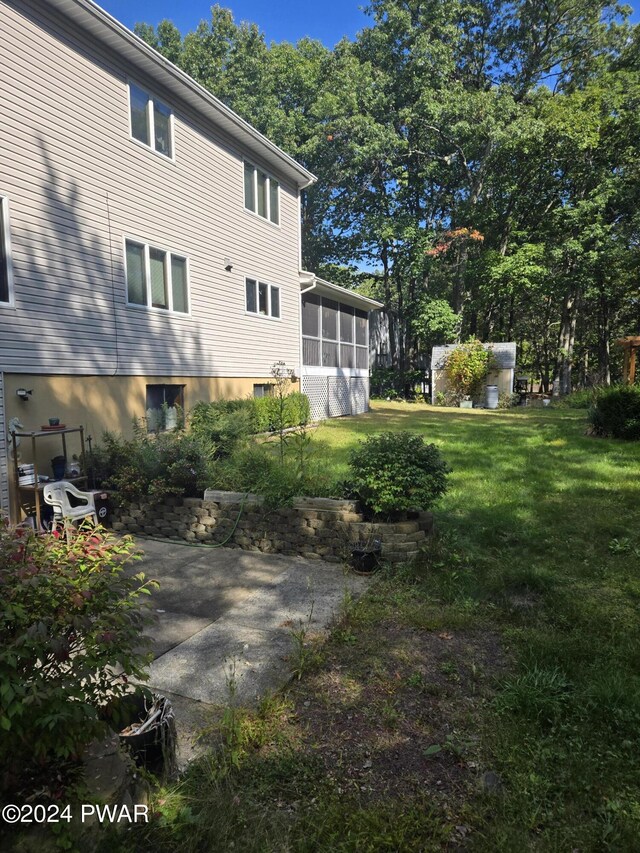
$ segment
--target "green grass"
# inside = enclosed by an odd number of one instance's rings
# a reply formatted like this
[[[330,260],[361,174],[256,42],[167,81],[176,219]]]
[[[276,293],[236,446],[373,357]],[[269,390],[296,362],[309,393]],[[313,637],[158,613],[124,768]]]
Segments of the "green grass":
[[[361,437],[384,430],[409,428],[438,445],[452,468],[449,491],[435,510],[439,535],[416,565],[384,574],[365,599],[352,608],[285,698],[242,720],[249,733],[232,768],[222,752],[193,768],[179,787],[162,792],[161,817],[144,836],[134,835],[136,850],[381,851],[439,850],[447,846],[486,851],[638,850],[640,842],[640,524],[640,444],[585,437],[584,412],[568,408],[494,412],[449,410],[402,403],[376,403],[370,415],[324,423],[313,436],[317,455],[331,462],[337,477],[346,477],[349,451]],[[497,788],[485,791],[480,780],[488,770],[500,777]],[[361,767],[369,755],[380,772],[362,777]],[[354,776],[376,781],[353,787]],[[390,752],[400,754],[398,769],[391,765]]]

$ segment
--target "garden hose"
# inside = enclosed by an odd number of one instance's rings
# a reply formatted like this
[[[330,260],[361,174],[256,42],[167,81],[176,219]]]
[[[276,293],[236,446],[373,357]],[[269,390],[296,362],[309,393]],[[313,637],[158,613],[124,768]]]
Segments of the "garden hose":
[[[135,536],[153,541],[164,542],[164,543],[171,542],[177,544],[182,544],[190,547],[213,548],[217,548],[222,547],[228,543],[235,533],[247,499],[250,493],[246,493],[241,502],[239,511],[233,526],[227,537],[221,542],[217,543],[189,542],[185,540],[178,540],[166,537],[160,537],[142,533],[136,533]]]

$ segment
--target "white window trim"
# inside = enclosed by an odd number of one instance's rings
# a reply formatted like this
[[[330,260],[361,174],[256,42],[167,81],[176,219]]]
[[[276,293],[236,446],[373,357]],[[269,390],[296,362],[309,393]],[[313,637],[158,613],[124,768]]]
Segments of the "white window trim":
[[[244,312],[246,316],[278,322],[282,320],[282,289],[281,285],[272,283],[254,275],[246,274],[244,277],[244,290],[243,295],[245,311]],[[268,314],[262,314],[258,309],[254,312],[247,309],[246,285],[248,280],[255,281],[255,290],[256,304],[259,309],[259,284],[263,284],[267,286]],[[271,296],[272,288],[278,289],[280,297],[279,302],[280,315],[278,317],[271,315]]]
[[[243,160],[243,208],[245,212],[257,218],[262,222],[266,222],[272,226],[281,229],[282,213],[281,182],[267,170],[257,166],[252,162],[248,160]],[[266,197],[267,207],[267,216],[264,217],[257,212],[258,198],[258,191],[257,176],[259,171],[266,175],[268,181]],[[253,179],[253,188],[256,210],[247,207],[245,201],[246,197],[245,188],[245,181],[246,177],[245,168],[247,165],[253,169],[252,181]],[[271,202],[270,183],[272,179],[278,183],[278,222],[273,222],[270,217],[271,211]]]
[[[3,245],[6,262],[8,297],[8,301],[0,301],[0,308],[15,308],[14,293],[14,283],[10,231],[10,219],[9,198],[0,191],[0,215],[2,219],[3,228],[0,236],[3,240]]]
[[[174,110],[161,98],[157,97],[145,86],[140,84],[134,80],[128,78],[127,83],[128,105],[129,134],[130,140],[145,150],[161,158],[166,162],[175,164],[176,160],[175,127],[174,116]],[[147,103],[147,120],[149,132],[150,144],[148,145],[140,140],[133,136],[133,132],[131,112],[131,86],[135,86],[146,94],[148,98]],[[171,144],[171,156],[167,155],[155,148],[155,120],[153,106],[154,100],[158,101],[170,111],[169,124]]]
[[[128,308],[141,310],[166,316],[179,317],[191,317],[190,278],[190,258],[184,253],[162,247],[145,239],[130,235],[125,235],[123,239],[123,249],[125,281],[126,304]],[[141,305],[129,302],[127,267],[127,254],[126,249],[127,241],[143,246],[144,252],[145,276],[145,293],[147,301],[147,305]],[[168,305],[167,309],[151,306],[151,288],[150,261],[149,254],[151,248],[165,253],[165,273],[168,291],[167,296]],[[187,312],[173,310],[173,295],[171,261],[172,256],[186,261],[186,290]]]

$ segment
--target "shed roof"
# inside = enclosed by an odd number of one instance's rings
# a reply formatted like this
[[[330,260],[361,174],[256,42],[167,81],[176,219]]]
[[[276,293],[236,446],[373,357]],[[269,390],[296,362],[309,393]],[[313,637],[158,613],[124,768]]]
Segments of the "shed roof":
[[[496,342],[483,344],[484,348],[491,350],[497,365],[498,369],[514,369],[516,365],[516,342]],[[455,344],[434,347],[432,351],[431,366],[432,369],[443,369],[447,355],[455,349],[459,345]]]

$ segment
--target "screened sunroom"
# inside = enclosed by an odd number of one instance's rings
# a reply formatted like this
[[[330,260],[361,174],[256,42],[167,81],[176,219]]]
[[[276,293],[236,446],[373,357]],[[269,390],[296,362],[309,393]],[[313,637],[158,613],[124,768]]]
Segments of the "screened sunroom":
[[[301,282],[301,327],[302,331],[301,374],[301,389],[309,398],[312,418],[316,420],[343,415],[354,415],[369,411],[369,312],[382,307],[381,303],[350,290],[323,280],[311,274],[303,274]]]

